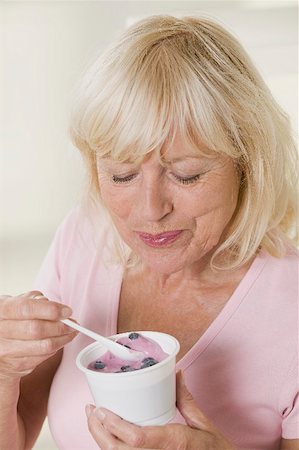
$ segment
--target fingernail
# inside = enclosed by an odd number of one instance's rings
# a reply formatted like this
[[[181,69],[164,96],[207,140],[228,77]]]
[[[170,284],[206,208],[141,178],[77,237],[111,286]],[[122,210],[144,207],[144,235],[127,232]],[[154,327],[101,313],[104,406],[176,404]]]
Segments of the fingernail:
[[[63,307],[61,311],[61,316],[62,318],[66,318],[71,316],[72,312],[71,308],[67,307]]]
[[[96,409],[95,413],[97,417],[100,421],[103,421],[105,419],[106,415],[103,411],[102,409]]]
[[[85,408],[86,416],[89,417],[91,413],[94,408],[94,406],[90,404],[87,404]]]

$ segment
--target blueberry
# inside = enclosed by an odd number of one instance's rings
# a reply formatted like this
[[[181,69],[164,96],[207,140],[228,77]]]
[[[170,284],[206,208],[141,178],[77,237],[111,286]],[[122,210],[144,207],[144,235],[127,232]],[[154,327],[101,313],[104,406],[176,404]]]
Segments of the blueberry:
[[[153,361],[157,363],[157,361],[152,357],[147,357],[143,359],[142,362],[145,363],[150,362],[148,361]]]
[[[94,365],[94,368],[97,369],[103,369],[107,366],[102,362],[103,361],[97,360]]]
[[[145,358],[142,362],[141,368],[144,368],[152,366],[158,363],[159,362],[155,360],[155,359],[151,357],[146,357],[148,358]]]
[[[133,332],[134,333],[130,333],[129,337],[128,335],[129,339],[134,340],[138,338],[139,337],[139,333]]]
[[[121,368],[121,372],[127,372],[134,371],[135,369],[128,365],[123,366]]]

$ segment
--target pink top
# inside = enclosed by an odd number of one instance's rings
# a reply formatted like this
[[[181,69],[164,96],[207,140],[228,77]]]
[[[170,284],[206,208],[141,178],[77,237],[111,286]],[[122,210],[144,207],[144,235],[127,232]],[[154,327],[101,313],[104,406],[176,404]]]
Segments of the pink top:
[[[184,372],[186,383],[201,409],[214,423],[223,434],[241,450],[272,450],[279,449],[280,438],[292,439],[299,438],[298,407],[298,305],[298,259],[295,253],[281,259],[277,259],[262,251],[256,258],[245,276],[219,315],[189,352],[178,363],[176,367]],[[74,317],[82,325],[107,336],[117,333],[118,306],[123,272],[121,265],[104,263],[109,253],[107,244],[111,235],[108,227],[99,228],[95,239],[94,228],[86,215],[74,209],[67,217],[58,230],[34,286],[50,298],[71,305]],[[51,432],[60,450],[94,450],[99,449],[86,427],[85,405],[93,401],[83,374],[77,368],[75,362],[76,356],[83,347],[93,341],[80,333],[72,343],[65,347],[62,362],[55,376],[51,389],[48,407],[48,415]],[[183,421],[178,412],[175,422]]]

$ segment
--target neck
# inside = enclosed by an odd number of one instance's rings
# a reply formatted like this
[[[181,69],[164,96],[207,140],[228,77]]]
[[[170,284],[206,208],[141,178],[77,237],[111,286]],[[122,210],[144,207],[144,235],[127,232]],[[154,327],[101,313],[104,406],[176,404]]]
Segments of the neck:
[[[247,271],[250,266],[252,261],[243,266],[239,269],[235,270],[216,271],[211,268],[210,263],[210,257],[207,255],[199,261],[177,272],[164,274],[156,272],[153,268],[144,265],[140,265],[137,270],[146,280],[154,286],[156,291],[161,293],[161,294],[171,290],[184,289],[184,287],[190,289],[191,285],[195,288],[202,289],[216,288],[239,281]]]

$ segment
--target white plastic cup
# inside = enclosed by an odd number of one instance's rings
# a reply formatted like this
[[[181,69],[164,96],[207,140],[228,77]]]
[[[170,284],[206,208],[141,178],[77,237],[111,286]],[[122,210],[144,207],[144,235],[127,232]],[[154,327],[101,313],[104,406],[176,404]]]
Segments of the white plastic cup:
[[[176,412],[176,383],[175,368],[176,356],[180,347],[179,342],[172,336],[164,333],[149,331],[137,331],[142,335],[156,341],[169,356],[155,365],[139,370],[120,373],[108,373],[91,370],[87,368],[88,364],[97,359],[108,350],[96,342],[85,347],[78,355],[76,359],[77,367],[84,372],[93,398],[97,407],[105,407],[126,420],[139,425],[163,425],[172,420]],[[111,337],[115,340],[129,335],[131,333],[122,333]]]

